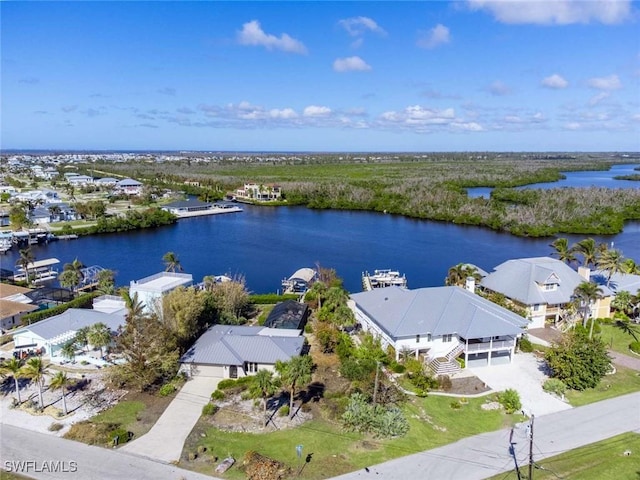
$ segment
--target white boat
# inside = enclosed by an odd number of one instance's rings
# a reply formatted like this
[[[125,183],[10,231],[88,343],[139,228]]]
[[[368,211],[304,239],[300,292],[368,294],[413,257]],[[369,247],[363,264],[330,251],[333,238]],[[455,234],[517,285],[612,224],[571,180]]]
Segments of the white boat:
[[[368,272],[364,272],[362,276],[363,288],[366,291],[376,288],[381,288],[391,286],[397,286],[405,288],[407,287],[407,280],[405,276],[401,275],[399,271],[388,269],[377,269],[371,274]]]

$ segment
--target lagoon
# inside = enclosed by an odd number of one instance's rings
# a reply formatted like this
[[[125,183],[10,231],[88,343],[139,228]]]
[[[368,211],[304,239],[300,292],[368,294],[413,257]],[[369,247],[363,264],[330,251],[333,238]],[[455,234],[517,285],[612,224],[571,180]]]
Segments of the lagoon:
[[[65,263],[77,258],[86,265],[99,265],[116,271],[117,285],[128,285],[130,281],[156,273],[164,268],[161,258],[168,251],[173,251],[178,255],[185,272],[193,274],[195,282],[207,275],[243,275],[250,290],[256,293],[276,292],[282,280],[300,267],[312,267],[317,263],[324,267],[334,268],[343,279],[347,289],[352,292],[361,291],[361,273],[366,270],[390,268],[406,274],[410,288],[442,285],[448,269],[455,264],[467,261],[489,271],[502,262],[511,258],[551,255],[553,238],[533,239],[519,237],[482,228],[406,218],[401,216],[357,211],[313,210],[302,207],[262,207],[245,205],[242,213],[181,219],[176,224],[156,229],[82,237],[78,240],[60,241],[32,247],[36,259],[55,257]],[[626,223],[624,232],[614,236],[592,236],[599,242],[611,243],[628,257],[640,262],[640,222]],[[3,268],[12,269],[19,254],[15,247],[0,259]],[[584,236],[567,236],[574,243]]]

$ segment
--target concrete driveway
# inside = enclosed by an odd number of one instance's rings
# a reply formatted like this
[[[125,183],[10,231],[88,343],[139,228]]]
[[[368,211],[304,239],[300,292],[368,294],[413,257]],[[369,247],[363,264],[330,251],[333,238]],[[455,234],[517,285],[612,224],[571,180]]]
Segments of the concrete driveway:
[[[531,353],[519,353],[514,356],[513,363],[488,367],[472,368],[471,371],[494,390],[505,390],[509,388],[517,390],[520,396],[524,410],[527,414],[542,415],[553,413],[572,408],[569,404],[546,392],[542,389],[542,385],[549,378],[542,369],[545,361],[540,360]]]
[[[211,394],[216,388],[221,378],[207,377],[200,377],[196,376],[187,381],[149,432],[141,437],[119,448],[128,453],[134,454],[169,463],[179,460],[186,439],[201,415],[203,406],[207,404],[210,399]]]

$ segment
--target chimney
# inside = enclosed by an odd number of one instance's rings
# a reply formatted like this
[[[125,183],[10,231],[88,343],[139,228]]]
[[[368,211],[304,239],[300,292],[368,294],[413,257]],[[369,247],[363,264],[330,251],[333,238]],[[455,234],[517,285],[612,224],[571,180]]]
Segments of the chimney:
[[[578,274],[587,281],[590,281],[590,268],[582,266],[581,266],[579,267],[578,268]]]
[[[475,293],[475,278],[471,276],[470,276],[466,278],[465,285],[465,289],[471,292],[471,293]]]

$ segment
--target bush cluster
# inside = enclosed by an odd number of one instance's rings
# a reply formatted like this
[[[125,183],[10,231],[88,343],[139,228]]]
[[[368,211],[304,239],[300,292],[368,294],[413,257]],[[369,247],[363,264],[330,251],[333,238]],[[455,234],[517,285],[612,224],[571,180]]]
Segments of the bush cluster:
[[[521,352],[528,353],[533,352],[534,348],[532,343],[528,338],[524,337],[520,339],[519,344],[519,348]]]
[[[558,379],[554,378],[549,378],[543,385],[543,390],[553,393],[561,397],[566,391],[567,387],[565,383]]]
[[[168,383],[164,385],[162,385],[158,391],[158,395],[165,397],[172,394],[176,391],[176,386],[172,383]]]
[[[380,437],[394,437],[403,436],[409,431],[409,424],[401,410],[396,407],[387,408],[381,405],[373,404],[368,403],[367,399],[362,393],[355,393],[349,398],[349,402],[341,418],[346,429],[363,433],[371,433],[375,436]]]
[[[521,409],[522,406],[519,395],[517,391],[513,389],[508,389],[503,392],[499,394],[498,399],[499,403],[505,408],[506,413],[511,414]]]
[[[202,407],[202,415],[209,416],[210,416],[216,413],[219,407],[212,403],[208,403]]]
[[[640,354],[640,341],[634,341],[629,344],[629,349],[633,352],[637,354]]]

